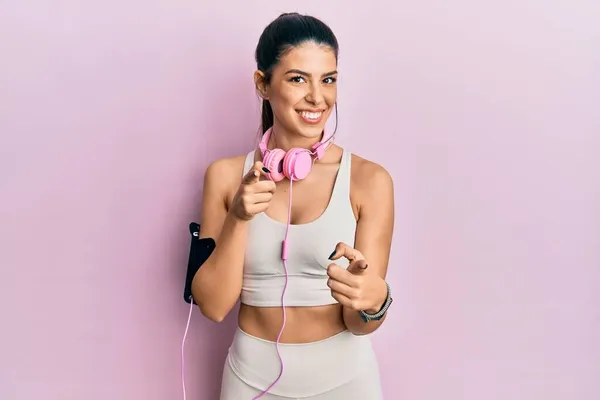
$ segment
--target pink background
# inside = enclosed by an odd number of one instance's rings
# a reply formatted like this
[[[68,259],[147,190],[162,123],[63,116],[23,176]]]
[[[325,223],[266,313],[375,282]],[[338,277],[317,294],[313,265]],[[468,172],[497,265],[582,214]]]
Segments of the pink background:
[[[299,11],[313,13],[331,24],[341,43],[338,143],[389,168],[396,187],[396,228],[389,278],[396,297],[387,322],[373,338],[380,358],[386,399],[435,400],[595,400],[600,398],[600,23],[598,1],[458,1],[326,3],[305,1]],[[210,161],[250,150],[258,127],[258,101],[252,87],[253,49],[264,26],[281,11],[298,10],[292,1],[61,1],[55,2],[3,0],[0,9],[0,247],[0,398],[4,400],[157,400],[181,398],[180,346],[188,311],[181,294],[188,247],[187,223],[198,218],[204,170]],[[216,399],[224,357],[236,319],[233,312],[223,325],[209,323],[194,312],[186,349],[188,399]]]

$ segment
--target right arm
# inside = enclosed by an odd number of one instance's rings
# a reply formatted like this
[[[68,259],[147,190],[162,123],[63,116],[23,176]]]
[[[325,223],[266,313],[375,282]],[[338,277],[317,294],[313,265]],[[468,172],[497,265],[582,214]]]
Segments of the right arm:
[[[255,213],[264,211],[267,207],[274,188],[274,183],[270,181],[259,182],[260,169],[263,164],[258,162],[243,178],[240,186],[233,200],[231,208],[227,207],[227,201],[229,190],[241,181],[235,177],[241,174],[231,159],[222,159],[211,164],[206,171],[204,182],[200,229],[199,238],[211,237],[216,241],[216,247],[210,256],[197,272],[192,281],[192,295],[203,315],[214,322],[221,322],[233,308],[241,293],[247,234],[247,223]]]
[[[211,255],[196,273],[192,281],[192,295],[203,315],[212,321],[220,322],[224,319],[235,304],[241,292],[243,271],[244,252],[246,244],[246,223],[227,211],[227,192],[231,186],[228,177],[232,176],[228,160],[218,160],[210,165],[205,174],[203,190],[203,198],[201,210],[200,238],[210,237],[215,239],[216,247]]]

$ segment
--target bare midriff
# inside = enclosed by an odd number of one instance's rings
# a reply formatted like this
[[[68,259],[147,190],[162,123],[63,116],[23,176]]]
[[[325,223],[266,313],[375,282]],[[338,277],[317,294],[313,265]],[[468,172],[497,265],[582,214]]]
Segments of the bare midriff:
[[[342,314],[342,307],[339,303],[324,306],[310,307],[286,307],[286,325],[279,343],[308,343],[325,339],[346,330]],[[251,335],[270,341],[276,341],[283,325],[283,311],[281,307],[255,307],[241,303],[238,318],[238,324],[241,330]]]

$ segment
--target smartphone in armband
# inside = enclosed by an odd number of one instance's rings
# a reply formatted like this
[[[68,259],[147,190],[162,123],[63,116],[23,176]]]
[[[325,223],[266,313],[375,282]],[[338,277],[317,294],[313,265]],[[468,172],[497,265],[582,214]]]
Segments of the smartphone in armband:
[[[189,223],[190,241],[190,245],[187,269],[183,296],[185,301],[190,304],[192,301],[197,304],[193,299],[191,288],[193,278],[202,265],[210,256],[214,250],[216,245],[214,238],[200,238],[200,224],[193,222]]]

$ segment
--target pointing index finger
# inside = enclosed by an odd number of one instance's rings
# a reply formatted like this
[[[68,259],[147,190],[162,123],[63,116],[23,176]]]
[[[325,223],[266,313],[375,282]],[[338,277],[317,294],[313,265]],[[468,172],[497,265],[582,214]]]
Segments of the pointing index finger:
[[[265,176],[268,171],[263,165],[262,161],[256,161],[252,167],[244,177],[242,182],[246,184],[251,184],[259,182],[261,175]]]
[[[329,257],[330,260],[334,260],[338,259],[342,257],[346,258],[350,262],[358,260],[364,260],[362,253],[346,244],[346,243],[341,242],[337,244],[335,249]]]

